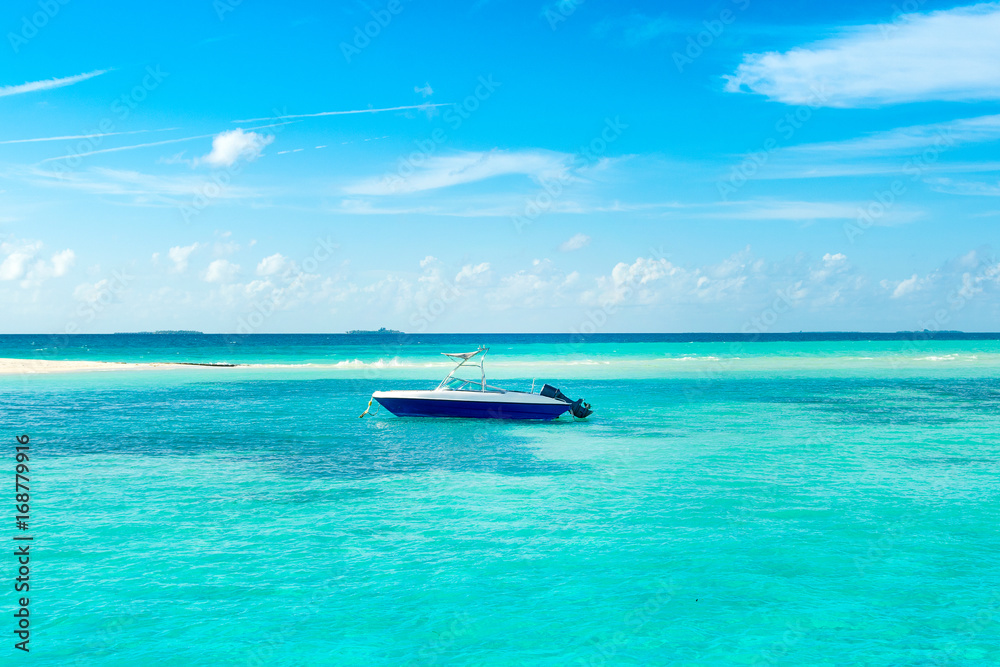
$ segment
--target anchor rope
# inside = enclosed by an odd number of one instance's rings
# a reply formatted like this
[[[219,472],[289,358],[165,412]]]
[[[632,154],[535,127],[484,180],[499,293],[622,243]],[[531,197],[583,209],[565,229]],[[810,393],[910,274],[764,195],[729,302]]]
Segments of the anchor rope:
[[[374,396],[369,401],[366,410],[358,418],[362,418],[367,415],[368,415],[371,409],[374,400]],[[376,413],[370,413],[374,416],[377,415],[379,410],[380,404],[376,405]]]

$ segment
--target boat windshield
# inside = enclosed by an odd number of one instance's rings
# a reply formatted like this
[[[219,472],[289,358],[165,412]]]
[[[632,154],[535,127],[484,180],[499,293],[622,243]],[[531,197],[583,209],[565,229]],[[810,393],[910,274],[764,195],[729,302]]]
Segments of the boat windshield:
[[[503,393],[507,393],[507,390],[489,385],[485,385],[485,389],[480,380],[466,380],[459,378],[452,378],[441,385],[439,389],[454,391],[463,391]]]
[[[443,353],[458,364],[439,385],[437,390],[468,391],[490,391],[485,381],[484,358],[488,348],[482,346],[473,352],[461,353]],[[480,376],[478,380],[465,379],[455,376],[462,366],[478,368]]]
[[[467,380],[459,378],[452,378],[445,383],[444,388],[451,390],[473,390],[477,391],[481,390],[481,383],[477,381]],[[468,385],[475,385],[471,387]]]

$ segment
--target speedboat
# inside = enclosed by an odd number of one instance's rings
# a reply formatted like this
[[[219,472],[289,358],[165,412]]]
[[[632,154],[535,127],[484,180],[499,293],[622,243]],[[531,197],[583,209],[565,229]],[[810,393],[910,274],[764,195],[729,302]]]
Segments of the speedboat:
[[[458,364],[434,390],[399,390],[374,392],[366,410],[361,416],[368,414],[373,400],[396,416],[417,416],[552,420],[567,412],[580,419],[592,414],[591,406],[580,399],[572,401],[556,388],[545,383],[538,393],[534,393],[534,382],[530,392],[508,390],[488,385],[485,378],[484,361],[488,348],[482,347],[472,352],[458,353],[442,353]],[[480,368],[479,379],[473,380],[459,378],[455,374],[464,368]]]

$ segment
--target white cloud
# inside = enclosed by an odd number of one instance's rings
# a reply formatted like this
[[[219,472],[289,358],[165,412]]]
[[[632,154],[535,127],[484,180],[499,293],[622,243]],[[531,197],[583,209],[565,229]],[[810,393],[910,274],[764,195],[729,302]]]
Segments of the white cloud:
[[[60,277],[66,274],[75,262],[75,255],[74,251],[70,249],[66,249],[53,255],[51,260],[52,264],[54,277]]]
[[[227,131],[220,133],[214,137],[211,152],[196,160],[196,164],[205,163],[217,167],[229,167],[241,159],[249,162],[258,158],[266,146],[273,142],[275,136],[261,134],[240,128],[235,130]]]
[[[220,282],[229,281],[235,278],[239,271],[239,266],[225,259],[217,259],[210,263],[204,276],[205,282]]]
[[[590,243],[591,239],[588,235],[582,233],[578,233],[560,245],[559,249],[564,252],[568,252],[580,249],[586,246]]]
[[[38,256],[44,244],[39,241],[12,241],[0,243],[0,274],[0,281],[21,280],[20,287],[36,287],[47,279],[61,277],[67,274],[75,262],[76,256],[74,250],[66,249],[55,253],[47,260]]]
[[[849,267],[847,256],[842,253],[831,254],[827,253],[822,256],[822,264],[813,268],[809,274],[810,280],[815,283],[821,283],[826,281],[830,278],[846,272]]]
[[[61,78],[56,78],[26,83],[18,85],[11,85],[0,87],[0,97],[51,89],[71,85],[103,74],[108,70],[97,70],[92,72]]]
[[[416,86],[414,88],[414,92],[420,93],[424,98],[431,96],[434,92],[432,88],[429,83],[425,83],[424,87]]]
[[[462,268],[455,277],[455,283],[484,283],[488,281],[490,266],[489,262],[484,262],[477,265],[468,264],[462,267]]]
[[[76,286],[73,293],[73,298],[78,301],[85,303],[94,303],[101,299],[105,294],[112,295],[121,290],[109,279],[101,279],[94,283],[82,283]]]
[[[183,273],[187,268],[190,255],[198,249],[202,245],[196,242],[188,246],[179,246],[171,247],[168,252],[168,256],[174,264],[170,271],[177,273]]]
[[[500,279],[498,285],[487,294],[486,298],[493,308],[500,311],[512,308],[555,308],[572,302],[576,295],[569,292],[569,288],[575,285],[579,279],[579,274],[575,271],[567,274],[555,266],[547,259],[541,260],[535,259],[530,269],[521,270]]]
[[[257,275],[262,276],[269,276],[280,272],[287,266],[288,259],[279,253],[276,253],[263,259],[258,263],[256,270]]]
[[[926,284],[927,280],[919,278],[917,274],[913,274],[910,278],[901,281],[896,284],[890,298],[897,299],[922,289]],[[883,281],[883,287],[889,287],[888,281]]]
[[[415,280],[409,275],[388,274],[383,278],[360,289],[350,286],[346,290],[360,292],[359,296],[366,297],[369,307],[379,312],[388,307],[392,308],[396,313],[405,314],[426,324],[447,316],[454,311],[457,300],[463,297],[471,286],[467,285],[459,286],[445,277],[445,266],[440,260],[432,256],[427,256],[419,262],[422,272]],[[475,273],[473,266],[469,273]],[[440,310],[440,306],[445,306],[445,310]]]
[[[546,179],[570,180],[569,171],[572,155],[545,150],[513,151],[494,150],[483,152],[466,152],[451,156],[429,157],[409,175],[393,173],[383,177],[364,180],[345,187],[344,191],[350,194],[367,195],[387,195],[415,193],[469,183],[506,175],[525,175],[537,182]]]
[[[618,262],[609,275],[597,277],[594,288],[581,293],[581,301],[586,304],[607,307],[625,303],[644,306],[725,303],[727,308],[752,312],[763,305],[771,305],[777,297],[784,303],[806,303],[811,307],[832,305],[863,288],[867,282],[850,265],[845,254],[828,252],[818,261],[802,256],[776,263],[770,263],[754,256],[748,247],[720,262],[696,267],[679,267],[663,257],[639,257],[632,263]]]
[[[1000,3],[984,3],[943,11],[899,16],[893,23],[846,28],[837,36],[783,53],[773,52],[746,55],[733,76],[727,76],[726,90],[732,92],[748,90],[787,104],[842,107],[853,107],[935,100],[968,101],[1000,99],[1000,68],[992,65],[1000,60]]]
[[[622,285],[626,283],[645,284],[659,279],[669,274],[677,273],[679,269],[663,258],[656,259],[639,257],[630,265],[624,262],[619,262],[612,271],[611,275],[615,285]]]
[[[0,249],[6,257],[0,263],[0,280],[8,281],[20,279],[26,272],[30,263],[42,246],[41,242],[4,242],[0,245]]]

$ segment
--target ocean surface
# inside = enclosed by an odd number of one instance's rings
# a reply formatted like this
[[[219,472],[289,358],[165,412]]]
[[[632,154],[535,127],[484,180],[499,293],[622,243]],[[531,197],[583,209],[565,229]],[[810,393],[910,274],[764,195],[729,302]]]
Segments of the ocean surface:
[[[476,334],[401,336],[0,336],[0,357],[127,362],[232,363],[235,367],[0,376],[0,427],[8,478],[14,477],[14,435],[31,436],[31,657],[13,651],[14,556],[2,560],[2,664],[101,665],[1000,665],[1000,336],[815,334],[762,337],[697,335],[569,336]],[[467,351],[488,344],[487,377],[518,390],[547,382],[594,405],[592,418],[541,423],[359,416],[374,389],[434,387],[450,368],[439,352]],[[17,534],[10,497],[4,540]]]

